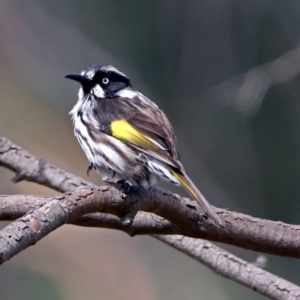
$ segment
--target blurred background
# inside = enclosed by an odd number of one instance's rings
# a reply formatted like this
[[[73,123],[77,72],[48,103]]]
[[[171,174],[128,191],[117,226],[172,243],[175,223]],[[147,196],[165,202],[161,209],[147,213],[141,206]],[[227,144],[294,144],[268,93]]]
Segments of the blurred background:
[[[135,87],[159,105],[171,120],[178,138],[178,147],[187,172],[213,205],[260,217],[291,223],[299,223],[300,161],[300,101],[300,1],[159,1],[125,1],[33,0],[29,1],[1,0],[0,5],[0,133],[36,155],[86,179],[87,160],[74,137],[69,112],[77,100],[78,85],[64,78],[65,74],[77,72],[95,64],[112,64],[130,77]],[[55,299],[60,300],[79,299],[266,299],[235,283],[221,277],[191,259],[150,237],[131,237],[116,231],[64,226],[0,267],[0,299]],[[11,184],[12,172],[0,168],[0,193],[55,195],[55,191],[30,183]],[[268,255],[268,270],[300,285],[298,260]],[[259,253],[222,245],[221,246],[248,261],[254,261]],[[185,196],[184,190],[170,185],[163,186]],[[93,172],[89,180],[101,184],[100,177]]]

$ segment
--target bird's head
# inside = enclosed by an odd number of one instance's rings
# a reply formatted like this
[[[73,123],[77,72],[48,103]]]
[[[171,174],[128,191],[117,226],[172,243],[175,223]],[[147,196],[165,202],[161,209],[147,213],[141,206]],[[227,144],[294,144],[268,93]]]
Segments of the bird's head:
[[[123,73],[118,70],[114,67],[109,65],[108,66],[104,65],[101,66],[97,65],[83,71],[79,74],[69,74],[64,77],[74,80],[78,82],[82,85],[82,89],[84,96],[92,95],[98,98],[112,98],[118,95],[117,93],[123,90],[132,88],[129,78]]]

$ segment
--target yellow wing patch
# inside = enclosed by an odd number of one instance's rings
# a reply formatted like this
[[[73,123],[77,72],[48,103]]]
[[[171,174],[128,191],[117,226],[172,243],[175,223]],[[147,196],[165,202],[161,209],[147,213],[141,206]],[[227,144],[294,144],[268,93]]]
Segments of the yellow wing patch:
[[[112,136],[113,136],[125,142],[131,143],[137,146],[139,146],[145,149],[152,150],[158,149],[157,148],[157,143],[150,138],[146,136],[141,133],[128,123],[128,121],[124,119],[120,119],[120,120],[113,121],[111,124]]]

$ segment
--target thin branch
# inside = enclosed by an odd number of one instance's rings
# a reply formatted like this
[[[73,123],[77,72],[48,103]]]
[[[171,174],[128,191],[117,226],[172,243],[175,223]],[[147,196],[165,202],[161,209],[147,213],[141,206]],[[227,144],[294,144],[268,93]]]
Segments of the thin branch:
[[[36,157],[20,147],[14,144],[4,137],[0,137],[0,165],[9,169],[16,173],[12,180],[16,183],[23,180],[35,182],[61,192],[68,191],[73,191],[81,187],[95,186],[95,185],[58,167],[47,162],[42,159]]]
[[[219,100],[222,105],[230,106],[237,110],[251,115],[257,111],[261,104],[268,90],[271,86],[287,82],[292,80],[300,74],[300,48],[295,48],[297,49],[288,52],[276,59],[263,65],[255,67],[249,71],[242,75],[229,80],[211,89],[206,95],[210,98]]]
[[[300,299],[300,287],[282,278],[281,278],[253,265],[210,243],[203,240],[175,235],[170,236],[168,235],[154,235],[155,238],[190,256],[208,267],[218,274],[225,277],[233,280],[255,291],[272,299],[278,299],[282,300],[287,299]]]
[[[143,212],[138,212],[134,218],[131,225],[129,226],[124,225],[124,222],[118,217],[114,215],[105,213],[93,213],[87,214],[76,219],[71,224],[80,226],[89,227],[94,227],[111,229],[123,231],[124,232],[131,236],[139,235],[168,234],[178,234],[178,232],[169,221],[156,215]]]

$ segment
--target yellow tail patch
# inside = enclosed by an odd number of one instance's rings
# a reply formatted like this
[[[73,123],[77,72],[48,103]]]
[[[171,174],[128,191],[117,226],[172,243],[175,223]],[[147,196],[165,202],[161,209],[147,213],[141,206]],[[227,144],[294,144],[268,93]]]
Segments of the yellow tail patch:
[[[201,207],[204,213],[206,213],[207,217],[211,218],[211,219],[217,227],[223,228],[224,227],[222,222],[218,215],[214,212],[210,205],[205,198],[193,183],[188,177],[187,175],[178,173],[170,166],[168,168],[174,177],[175,176],[180,183],[190,194],[198,203]]]
[[[176,177],[176,178],[180,183],[190,194],[195,200],[199,200],[200,202],[201,198],[200,200],[199,198],[193,187],[191,186],[189,182],[185,176],[180,174],[173,170],[173,168],[169,166],[168,168],[172,175]]]

